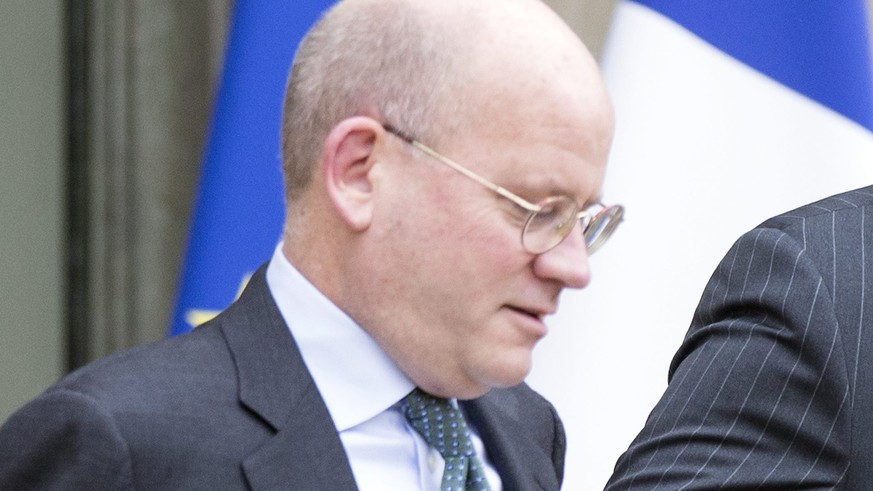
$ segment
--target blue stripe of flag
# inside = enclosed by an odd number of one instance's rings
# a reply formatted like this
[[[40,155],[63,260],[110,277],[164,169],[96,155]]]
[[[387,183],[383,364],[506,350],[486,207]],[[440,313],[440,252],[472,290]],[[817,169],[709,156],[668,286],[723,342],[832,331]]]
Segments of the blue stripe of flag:
[[[283,95],[287,75],[297,44],[308,29],[334,1],[330,0],[238,0],[235,4],[227,44],[223,72],[215,105],[211,130],[202,167],[198,193],[170,333],[175,335],[192,329],[185,315],[192,311],[218,311],[233,301],[245,276],[269,258],[280,236],[284,214],[279,136]]]
[[[873,131],[873,73],[871,69],[868,18],[864,0],[633,0],[667,16],[716,47],[760,72],[838,112]]]

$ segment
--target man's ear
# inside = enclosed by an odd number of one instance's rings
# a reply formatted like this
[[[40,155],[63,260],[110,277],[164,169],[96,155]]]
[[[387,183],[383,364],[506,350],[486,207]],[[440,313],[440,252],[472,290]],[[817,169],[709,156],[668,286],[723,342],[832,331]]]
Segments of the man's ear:
[[[328,135],[323,146],[321,163],[323,176],[327,193],[339,215],[353,230],[360,231],[365,230],[371,222],[373,209],[373,185],[371,171],[376,160],[373,156],[377,138],[383,131],[379,123],[369,117],[353,117],[344,120],[335,126]]]

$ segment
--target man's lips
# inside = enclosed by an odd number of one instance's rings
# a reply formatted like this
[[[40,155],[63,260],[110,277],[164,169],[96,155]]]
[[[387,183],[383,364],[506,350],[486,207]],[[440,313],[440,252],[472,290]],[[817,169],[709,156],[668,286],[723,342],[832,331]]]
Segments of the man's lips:
[[[515,305],[507,305],[507,308],[514,311],[536,319],[536,320],[541,321],[547,316],[552,314],[555,310],[551,308],[540,308],[523,306]]]

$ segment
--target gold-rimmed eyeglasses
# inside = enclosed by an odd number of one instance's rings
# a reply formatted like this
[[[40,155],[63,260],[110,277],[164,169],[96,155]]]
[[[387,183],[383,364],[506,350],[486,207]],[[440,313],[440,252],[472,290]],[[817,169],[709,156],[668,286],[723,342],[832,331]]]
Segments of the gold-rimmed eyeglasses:
[[[522,245],[530,254],[542,254],[554,248],[566,238],[574,228],[576,221],[580,223],[589,256],[600,248],[612,234],[623,218],[624,208],[620,205],[606,206],[599,203],[582,210],[575,200],[567,196],[555,196],[549,197],[535,204],[524,199],[437,152],[404,132],[388,124],[382,124],[385,130],[403,141],[503,197],[528,212],[521,234]]]

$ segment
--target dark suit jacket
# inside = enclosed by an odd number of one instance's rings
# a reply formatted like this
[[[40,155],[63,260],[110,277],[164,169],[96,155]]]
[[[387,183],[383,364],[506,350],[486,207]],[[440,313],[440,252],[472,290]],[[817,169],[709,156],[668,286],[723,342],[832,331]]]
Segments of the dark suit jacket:
[[[261,267],[239,300],[214,320],[187,335],[113,355],[73,373],[13,415],[0,430],[0,489],[128,489],[219,490],[237,489],[356,490],[350,466],[329,413],[270,294]],[[511,389],[495,390],[480,398],[461,405],[482,438],[507,490],[557,490],[562,479],[565,444],[563,426],[552,406],[524,384]],[[384,489],[395,489],[388,481]]]
[[[835,489],[858,490],[873,489],[873,254],[873,186],[827,198],[769,220],[740,238],[721,262],[705,290],[685,340],[671,364],[668,389],[650,415],[642,431],[619,461],[607,490],[697,489],[766,490]]]

